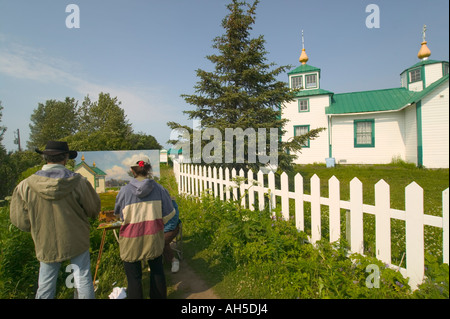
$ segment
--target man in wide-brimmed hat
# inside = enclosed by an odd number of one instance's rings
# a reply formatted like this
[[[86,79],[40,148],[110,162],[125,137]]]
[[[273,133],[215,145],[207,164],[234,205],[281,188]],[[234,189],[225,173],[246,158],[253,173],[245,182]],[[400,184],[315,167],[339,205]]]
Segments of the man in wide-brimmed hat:
[[[36,149],[38,153],[42,154],[47,163],[37,172],[18,184],[14,191],[11,201],[10,212],[11,222],[20,229],[31,233],[35,246],[36,256],[40,263],[38,286],[36,298],[54,298],[59,270],[62,262],[70,259],[72,267],[71,268],[73,280],[66,280],[71,286],[77,288],[78,298],[95,298],[90,267],[90,258],[89,254],[90,240],[89,234],[90,230],[89,218],[97,218],[101,208],[100,198],[86,178],[69,170],[65,166],[68,160],[76,158],[77,152],[69,149],[67,142],[49,141],[43,151]]]
[[[53,141],[48,141],[46,147],[43,151],[38,150],[40,149],[35,149],[36,152],[40,154],[47,155],[53,155],[68,154],[68,159],[73,159],[77,157],[77,151],[69,150],[69,148],[67,142]]]

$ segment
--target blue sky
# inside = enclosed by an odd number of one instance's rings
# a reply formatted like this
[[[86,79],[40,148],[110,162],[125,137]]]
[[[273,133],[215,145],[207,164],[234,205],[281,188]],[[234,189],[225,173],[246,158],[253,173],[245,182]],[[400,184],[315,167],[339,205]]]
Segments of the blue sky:
[[[0,0],[0,99],[4,108],[1,124],[7,127],[3,143],[7,150],[18,149],[13,142],[15,130],[20,129],[23,147],[29,136],[30,116],[38,104],[50,99],[62,100],[69,95],[81,102],[88,93],[92,100],[98,99],[98,93],[105,92],[117,97],[135,131],[153,135],[164,147],[170,138],[170,130],[165,123],[172,121],[193,125],[181,111],[194,109],[179,95],[194,93],[194,86],[198,80],[195,69],[213,71],[213,65],[206,59],[207,55],[217,53],[212,47],[213,39],[224,33],[220,23],[228,11],[225,6],[230,0],[72,0],[66,1],[44,0],[35,1],[15,0]],[[309,57],[308,64],[321,68],[321,88],[337,93],[400,87],[400,72],[419,61],[417,56],[422,38],[422,26],[427,25],[426,38],[432,59],[449,61],[449,0],[341,0],[318,0],[314,1],[292,0],[262,0],[257,8],[256,22],[253,29],[253,36],[265,35],[268,62],[297,67],[301,49],[301,30],[304,30],[306,51]],[[72,3],[78,5],[80,12],[80,28],[66,28],[66,6]],[[366,19],[371,13],[365,12],[368,4],[375,4],[379,7],[380,28],[367,28]],[[287,75],[281,75],[278,80],[287,81]]]

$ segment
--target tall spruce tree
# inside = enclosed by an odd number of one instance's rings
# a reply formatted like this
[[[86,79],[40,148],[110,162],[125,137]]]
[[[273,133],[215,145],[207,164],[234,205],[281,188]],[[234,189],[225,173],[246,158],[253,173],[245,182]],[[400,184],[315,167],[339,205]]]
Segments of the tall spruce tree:
[[[269,129],[274,127],[278,132],[276,151],[278,169],[289,170],[292,162],[296,157],[295,153],[299,151],[308,139],[314,139],[323,128],[312,129],[305,135],[295,137],[288,142],[282,141],[281,137],[285,134],[284,127],[288,121],[280,117],[282,107],[294,98],[293,92],[285,82],[276,81],[276,77],[286,72],[291,66],[279,66],[267,62],[264,37],[261,35],[255,38],[251,37],[252,26],[255,22],[257,0],[252,5],[235,0],[227,6],[230,12],[222,21],[222,26],[225,30],[224,34],[214,39],[213,49],[218,49],[219,53],[205,57],[215,65],[214,73],[198,69],[196,72],[199,80],[195,86],[195,95],[181,95],[187,103],[196,106],[195,110],[184,111],[190,120],[201,120],[201,126],[195,130],[171,121],[167,126],[186,134],[168,142],[180,145],[182,139],[191,143],[191,153],[193,161],[208,164],[220,163],[221,165],[245,170],[250,168],[256,172],[267,163],[259,160],[253,161],[249,151],[257,151],[248,147],[254,145],[248,139],[244,139],[244,158],[235,158],[231,164],[225,159],[232,149],[236,155],[241,145],[237,145],[238,139],[234,138],[231,146],[225,142],[226,129],[242,129],[245,133],[247,129],[253,129],[256,133],[261,127],[266,129],[265,141],[260,141],[262,137],[258,135],[257,154],[274,155],[271,149]],[[201,146],[205,156],[205,145],[209,154],[214,161],[208,160],[203,156],[200,161],[198,157],[199,144],[197,139],[202,135]],[[258,145],[263,145],[265,149],[261,149]],[[214,146],[210,141],[214,138]],[[221,134],[212,135],[217,132]],[[219,143],[218,138],[222,139]]]

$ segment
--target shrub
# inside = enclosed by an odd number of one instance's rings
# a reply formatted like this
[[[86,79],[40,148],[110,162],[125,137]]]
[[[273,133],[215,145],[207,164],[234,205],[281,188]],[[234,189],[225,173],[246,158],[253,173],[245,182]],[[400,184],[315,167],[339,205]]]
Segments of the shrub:
[[[438,265],[436,258],[427,257],[428,279],[413,293],[408,284],[408,280],[398,272],[388,267],[374,257],[367,257],[355,254],[349,256],[348,245],[344,240],[330,244],[325,238],[314,245],[310,244],[305,233],[297,231],[293,221],[286,221],[268,210],[254,211],[240,208],[237,202],[230,201],[224,202],[205,194],[200,201],[189,197],[179,196],[178,200],[186,234],[191,241],[190,245],[196,247],[195,259],[201,258],[206,262],[208,271],[216,272],[219,294],[225,298],[345,298],[353,299],[388,298],[448,298],[448,265]]]

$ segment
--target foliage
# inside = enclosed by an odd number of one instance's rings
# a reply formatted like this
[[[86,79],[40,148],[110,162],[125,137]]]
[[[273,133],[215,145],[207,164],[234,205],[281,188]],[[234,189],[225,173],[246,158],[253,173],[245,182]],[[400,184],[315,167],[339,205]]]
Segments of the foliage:
[[[187,197],[178,197],[179,204],[183,209],[184,230],[191,241],[190,245],[197,247],[193,259],[202,259],[207,265],[208,272],[216,272],[216,289],[223,298],[347,298],[352,299],[383,298],[440,298],[448,296],[448,265],[438,265],[437,260],[430,260],[428,266],[431,285],[428,280],[412,293],[405,278],[398,272],[390,268],[375,258],[356,255],[349,256],[347,245],[344,240],[331,244],[325,239],[313,245],[308,242],[305,233],[297,231],[292,221],[283,221],[279,215],[272,216],[268,209],[261,211],[253,211],[242,209],[234,202],[223,202],[205,194],[200,201]],[[379,287],[373,285],[370,275],[373,267],[380,271]]]
[[[202,269],[204,276],[215,283],[216,292],[223,298],[337,298],[341,299],[392,298],[414,298],[427,299],[449,298],[449,269],[447,264],[440,263],[435,255],[426,254],[426,278],[417,291],[411,292],[406,279],[398,272],[390,268],[375,258],[358,255],[348,255],[348,246],[344,239],[332,244],[325,239],[313,245],[309,243],[306,233],[297,231],[293,221],[284,221],[278,213],[270,211],[267,206],[263,211],[242,209],[236,201],[223,202],[206,194],[200,200],[185,196],[176,196],[183,222],[185,256],[190,264]],[[10,224],[9,217],[8,206],[0,208],[0,298],[34,298],[39,264],[35,257],[34,246],[30,234],[22,232]],[[99,281],[96,298],[107,299],[113,287],[126,287],[126,278],[118,252],[118,244],[112,231],[108,231],[97,275]],[[91,269],[94,276],[102,233],[97,228],[99,221],[91,221]],[[170,167],[163,166],[161,170],[161,183],[175,196],[177,188]],[[73,289],[65,288],[64,281],[67,275],[64,263],[61,268],[58,285],[57,298],[73,298]],[[101,194],[102,210],[109,210],[114,207],[115,191]],[[380,270],[379,287],[369,288],[372,281],[370,276],[373,266]]]
[[[10,223],[9,218],[9,207],[0,207],[0,299],[23,298],[33,298],[38,274],[39,264],[35,257],[34,244],[30,235],[21,231]]]
[[[48,140],[59,140],[64,137],[72,135],[76,132],[78,125],[77,117],[76,115],[77,103],[74,98],[66,97],[65,101],[48,100],[44,103],[39,103],[37,108],[33,112],[31,116],[30,135],[27,145],[29,149],[38,148],[46,144]]]
[[[67,141],[72,149],[88,151],[111,150],[162,149],[160,145],[153,136],[142,133],[134,133],[117,97],[111,97],[109,93],[100,92],[97,101],[92,101],[88,94],[80,106],[76,100],[68,97],[63,101],[49,100],[44,104],[40,103],[31,116],[32,123],[30,126],[31,132],[28,144],[29,149],[44,147],[48,140],[62,140]]]
[[[8,167],[5,165],[8,160],[7,152],[6,151],[2,143],[3,137],[4,134],[6,130],[5,126],[1,125],[3,107],[1,101],[0,102],[0,164],[1,162],[0,169],[0,180],[5,181],[3,180],[8,180]],[[0,200],[4,198],[4,197],[8,192],[8,185],[5,185],[5,183],[1,183],[0,186]]]
[[[4,148],[2,144],[3,136],[6,130],[6,127],[1,125],[0,126],[0,152],[3,152],[4,150]],[[2,116],[2,112],[3,108],[1,100],[0,103],[0,122],[1,124]]]
[[[37,286],[39,263],[35,256],[34,243],[29,233],[20,230],[11,224],[9,216],[9,206],[0,207],[0,299],[23,299],[34,298]],[[127,284],[122,262],[119,255],[119,246],[113,231],[107,231],[103,250],[98,268],[96,280],[98,280],[96,295],[96,299],[108,299],[113,287],[126,287]],[[94,277],[102,236],[102,231],[97,229],[100,220],[91,220],[90,242],[91,272]],[[56,298],[61,299],[70,299],[74,297],[74,289],[65,287],[65,280],[69,274],[65,270],[70,261],[68,260],[62,263],[58,278]],[[115,199],[117,192],[107,192],[100,195],[103,210],[109,210],[114,209]],[[176,193],[176,185],[174,188],[174,180],[167,177],[167,171],[171,171],[171,167],[162,167],[161,172],[165,177],[159,181],[168,189],[173,189]],[[21,178],[25,178],[41,167],[37,166],[29,169],[23,173]]]
[[[31,167],[39,166],[39,167],[43,164],[43,160],[41,156],[35,152],[29,151],[20,151],[22,152],[17,152],[6,154],[1,158],[0,177],[2,182],[0,185],[0,199],[12,194],[14,187],[22,180],[21,176],[23,172],[27,170]]]
[[[258,149],[259,153],[278,155],[278,164],[283,170],[287,170],[295,157],[294,153],[300,150],[304,140],[316,138],[323,128],[313,129],[303,136],[296,137],[289,141],[282,141],[280,137],[285,133],[283,128],[287,123],[287,119],[280,119],[280,112],[285,103],[293,100],[293,92],[285,83],[275,80],[278,75],[285,73],[289,66],[283,66],[272,69],[275,64],[267,62],[264,36],[251,38],[252,27],[255,22],[258,0],[254,1],[252,5],[234,0],[227,6],[229,13],[221,23],[226,33],[215,38],[213,48],[217,49],[219,53],[205,57],[216,66],[214,72],[210,72],[200,69],[196,71],[199,80],[195,87],[196,94],[190,95],[181,95],[186,101],[197,109],[183,112],[191,119],[197,119],[201,121],[202,141],[204,147],[206,143],[204,139],[209,137],[208,129],[213,129],[220,134],[214,133],[214,142],[218,142],[217,148],[213,146],[214,154],[214,162],[219,162],[226,166],[232,165],[238,171],[242,168],[251,168],[256,171],[266,163],[252,163],[249,159],[249,141],[244,141],[244,157],[242,162],[236,158],[231,165],[224,159],[226,155],[226,142],[222,140],[227,129],[257,130],[261,128],[267,129],[276,128],[278,132],[277,138],[278,146],[274,151],[270,149],[271,144],[268,132],[262,144],[265,149]],[[174,130],[178,129],[186,134],[179,139],[187,139],[194,145],[195,134],[191,128],[170,121],[168,125]],[[238,150],[237,141],[233,141],[232,149]],[[202,158],[207,165],[209,160]],[[175,144],[177,140],[172,140],[171,143]],[[289,154],[288,149],[294,151]]]
[[[97,101],[92,101],[87,95],[81,105],[73,98],[67,97],[64,101],[48,100],[44,103],[39,103],[37,108],[32,113],[30,127],[31,131],[29,140],[27,144],[29,150],[7,153],[2,144],[1,144],[6,127],[0,125],[0,181],[0,200],[11,194],[18,181],[20,174],[29,168],[43,164],[42,157],[34,152],[35,148],[43,149],[49,140],[60,140],[67,141],[71,149],[88,151],[109,150],[126,150],[161,149],[162,147],[153,136],[141,132],[135,133],[129,123],[117,97],[112,98],[108,93],[100,93]],[[0,102],[0,124],[3,108]]]

